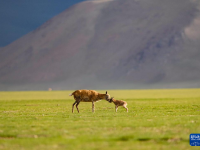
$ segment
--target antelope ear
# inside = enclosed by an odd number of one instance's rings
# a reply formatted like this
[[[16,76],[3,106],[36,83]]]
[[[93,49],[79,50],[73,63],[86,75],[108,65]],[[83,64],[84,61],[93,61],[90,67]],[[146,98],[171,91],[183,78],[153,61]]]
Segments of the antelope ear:
[[[106,93],[107,95],[107,90]]]

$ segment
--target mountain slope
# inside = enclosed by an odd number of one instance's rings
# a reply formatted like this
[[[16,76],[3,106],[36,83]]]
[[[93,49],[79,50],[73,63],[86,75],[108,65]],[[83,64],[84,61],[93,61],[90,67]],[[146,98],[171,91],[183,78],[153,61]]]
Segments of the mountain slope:
[[[0,50],[0,90],[43,90],[49,87],[54,89],[103,88],[161,88],[169,88],[174,87],[178,88],[189,87],[199,87],[200,80],[200,58],[199,45],[200,34],[194,31],[198,26],[199,18],[198,1],[182,0],[162,0],[154,0],[150,1],[144,0],[116,0],[110,1],[100,0],[84,2],[74,6],[48,21],[36,30],[28,34]]]

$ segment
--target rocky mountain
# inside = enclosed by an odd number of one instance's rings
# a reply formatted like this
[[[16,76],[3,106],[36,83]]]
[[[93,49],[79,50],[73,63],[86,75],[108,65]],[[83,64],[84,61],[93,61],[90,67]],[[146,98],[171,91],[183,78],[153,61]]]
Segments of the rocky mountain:
[[[140,88],[193,88],[200,87],[200,11],[200,2],[196,0],[150,0],[92,0],[80,3],[63,12],[45,23],[34,31],[26,35],[0,50],[0,90],[46,90],[50,88],[57,90],[76,89],[117,89]]]

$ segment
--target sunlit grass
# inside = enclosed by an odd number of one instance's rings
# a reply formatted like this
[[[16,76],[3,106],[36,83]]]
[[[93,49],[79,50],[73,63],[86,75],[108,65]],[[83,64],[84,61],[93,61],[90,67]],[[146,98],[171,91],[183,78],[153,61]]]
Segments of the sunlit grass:
[[[169,149],[198,149],[189,145],[189,135],[192,133],[200,133],[200,89],[183,89],[179,90],[112,90],[107,92],[117,99],[122,99],[128,102],[129,111],[127,114],[125,108],[119,107],[118,112],[115,113],[114,105],[103,100],[95,104],[95,113],[92,113],[92,103],[80,103],[79,107],[80,113],[78,114],[75,108],[74,114],[71,113],[71,108],[74,101],[73,98],[68,96],[72,91],[57,91],[35,92],[0,92],[0,149],[84,149],[120,149]],[[106,91],[99,91],[98,92],[103,93]]]

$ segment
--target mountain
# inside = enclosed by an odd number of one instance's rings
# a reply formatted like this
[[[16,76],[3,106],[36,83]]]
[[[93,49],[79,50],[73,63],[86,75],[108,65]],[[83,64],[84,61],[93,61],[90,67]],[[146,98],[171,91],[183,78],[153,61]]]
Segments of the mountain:
[[[200,42],[200,32],[199,28],[200,24],[200,14],[199,10],[200,2],[196,0],[150,0],[94,0],[83,2],[73,6],[45,23],[34,31],[26,35],[0,50],[0,90],[46,90],[50,88],[57,90],[74,89],[117,89],[140,88],[193,88],[200,87]]]

